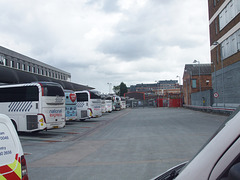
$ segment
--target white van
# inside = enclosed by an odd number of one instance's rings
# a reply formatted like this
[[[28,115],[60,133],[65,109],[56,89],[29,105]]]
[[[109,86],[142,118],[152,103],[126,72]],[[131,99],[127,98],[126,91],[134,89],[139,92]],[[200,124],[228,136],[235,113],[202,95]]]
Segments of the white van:
[[[20,180],[28,180],[28,178],[26,162],[21,144],[18,135],[14,126],[12,122],[8,116],[1,114],[0,115],[0,179],[3,180],[7,179]]]
[[[235,112],[219,129],[196,156],[188,163],[183,163],[154,178],[154,180],[216,180],[240,180],[240,109],[238,108]]]

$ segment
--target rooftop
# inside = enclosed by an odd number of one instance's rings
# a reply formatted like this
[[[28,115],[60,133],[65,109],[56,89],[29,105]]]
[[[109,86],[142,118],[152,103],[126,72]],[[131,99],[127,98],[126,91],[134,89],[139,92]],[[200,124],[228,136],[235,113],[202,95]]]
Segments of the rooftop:
[[[187,72],[191,74],[192,75],[199,75],[199,70],[200,72],[200,74],[203,75],[210,75],[211,73],[211,64],[186,64],[185,66],[184,73]]]

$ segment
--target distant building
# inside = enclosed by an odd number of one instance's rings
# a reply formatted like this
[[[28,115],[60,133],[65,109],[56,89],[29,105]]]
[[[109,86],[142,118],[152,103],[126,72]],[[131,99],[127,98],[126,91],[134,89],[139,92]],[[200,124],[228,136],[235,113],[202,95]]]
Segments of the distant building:
[[[212,70],[213,90],[215,94],[214,102],[214,106],[229,107],[237,107],[240,103],[240,44],[240,0],[208,0],[209,10],[209,22],[210,34],[211,54]]]
[[[154,99],[162,97],[168,97],[172,96],[176,97],[176,96],[180,97],[181,95],[181,91],[180,86],[177,80],[162,80],[158,81],[158,82],[150,84],[141,84],[131,85],[128,93],[140,92],[145,94],[145,99]],[[133,95],[132,93],[131,95]]]
[[[129,93],[125,93],[124,96],[124,97],[133,98],[137,100],[145,100],[145,94],[142,92],[127,92]]]
[[[141,84],[131,85],[129,89],[129,92],[144,92],[145,94],[160,95],[160,94],[163,95],[168,92],[175,93],[180,93],[180,86],[177,80],[167,80],[161,81],[161,80],[155,83],[149,84]]]
[[[125,97],[133,98],[137,100],[141,100],[144,105],[159,107],[181,107],[182,105],[182,98],[181,87],[183,86],[180,86],[177,80],[162,80],[158,81],[159,82],[148,84],[141,84],[131,85],[128,89],[128,93],[125,93]]]
[[[204,96],[203,92],[212,89],[211,70],[211,64],[186,64],[184,69],[183,80],[183,88],[184,104],[187,105],[193,105],[192,101],[192,97],[193,93],[195,93],[202,92],[199,94],[199,98],[197,100],[199,101],[198,105],[202,105],[202,99]]]

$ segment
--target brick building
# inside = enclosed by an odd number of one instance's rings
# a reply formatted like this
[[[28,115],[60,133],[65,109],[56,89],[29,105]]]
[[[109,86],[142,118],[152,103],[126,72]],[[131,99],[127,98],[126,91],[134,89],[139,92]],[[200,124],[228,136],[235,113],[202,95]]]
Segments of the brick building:
[[[209,18],[210,38],[211,52],[212,72],[213,90],[217,98],[214,99],[214,106],[229,107],[237,107],[240,103],[240,44],[240,0],[208,0],[209,10]]]
[[[149,96],[156,96],[158,95],[165,96],[168,94],[176,94],[180,95],[180,86],[177,80],[161,80],[157,82],[152,84],[141,84],[131,85],[129,89],[129,92],[141,92],[145,93],[146,98]]]
[[[204,98],[203,92],[212,89],[211,70],[211,64],[186,64],[185,67],[183,77],[183,86],[184,104],[187,105],[192,105],[192,95],[195,93],[201,92],[200,93],[198,100],[200,102],[197,104],[201,105],[202,101],[203,96]]]
[[[138,99],[145,100],[145,105],[148,100],[148,104],[151,104],[158,107],[181,107],[182,105],[182,98],[181,87],[183,86],[180,86],[177,80],[160,80],[160,81],[150,84],[141,84],[131,85],[128,91],[129,92],[124,95],[130,97],[135,97],[133,98]],[[139,98],[139,96],[143,97],[145,98]]]

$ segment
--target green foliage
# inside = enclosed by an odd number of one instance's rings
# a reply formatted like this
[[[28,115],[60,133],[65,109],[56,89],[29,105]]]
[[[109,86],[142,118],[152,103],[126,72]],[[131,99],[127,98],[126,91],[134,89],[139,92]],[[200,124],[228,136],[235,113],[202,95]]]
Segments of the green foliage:
[[[116,86],[113,87],[113,91],[114,91],[116,95],[119,95],[120,89],[120,85]]]
[[[115,86],[113,87],[113,91],[114,91],[116,95],[120,96],[124,96],[125,95],[123,94],[128,92],[127,87],[125,83],[121,82],[121,84],[117,86]]]

